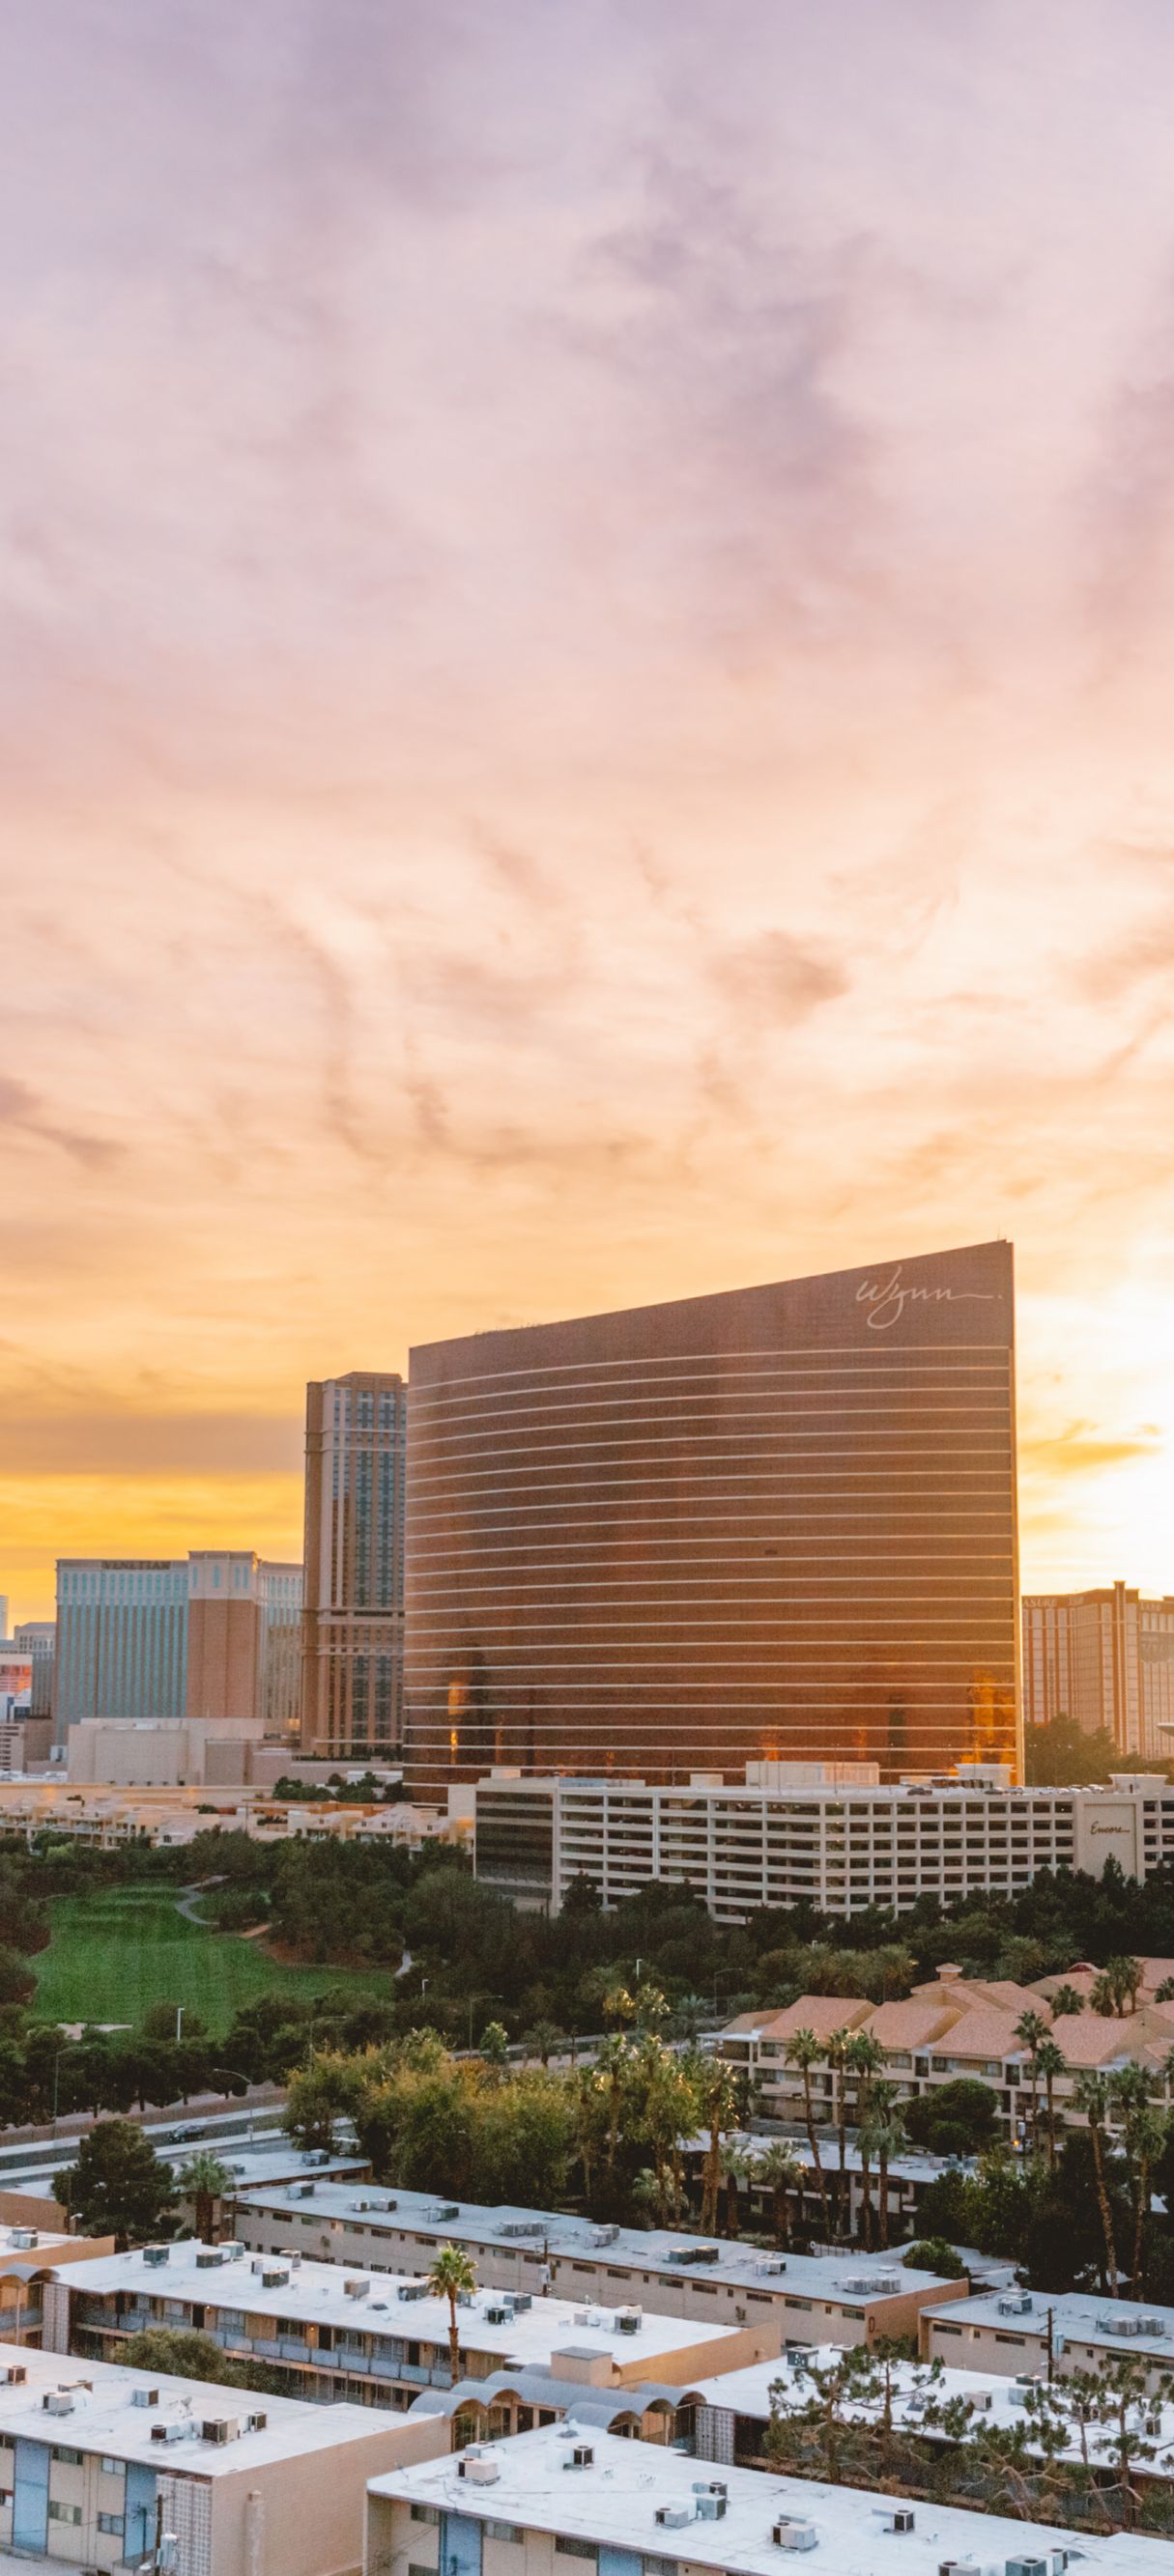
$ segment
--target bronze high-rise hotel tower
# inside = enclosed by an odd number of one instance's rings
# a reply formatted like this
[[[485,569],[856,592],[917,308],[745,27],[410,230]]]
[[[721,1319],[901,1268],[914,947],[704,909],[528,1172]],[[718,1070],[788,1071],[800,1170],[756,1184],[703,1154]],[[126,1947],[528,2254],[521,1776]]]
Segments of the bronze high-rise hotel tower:
[[[1016,1677],[1018,1620],[1012,1252],[1003,1242],[549,1326],[489,1332],[411,1353],[405,1675],[407,1754],[413,1787],[434,1794],[497,1763],[535,1770],[632,1772],[654,1782],[740,1768],[749,1759],[873,1759],[886,1779],[975,1757],[1019,1762]]]

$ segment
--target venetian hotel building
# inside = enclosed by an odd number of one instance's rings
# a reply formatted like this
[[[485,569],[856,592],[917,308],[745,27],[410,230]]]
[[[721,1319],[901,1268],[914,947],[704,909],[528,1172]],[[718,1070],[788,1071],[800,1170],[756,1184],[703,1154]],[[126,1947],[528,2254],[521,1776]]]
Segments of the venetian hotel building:
[[[480,1334],[412,1351],[407,1482],[406,1753],[414,1791],[431,1795],[500,1764],[530,1772],[631,1773],[655,1782],[740,1770],[747,1760],[871,1760],[884,1780],[973,1758],[1007,1760],[1019,1776],[1012,1248],[999,1243],[570,1322]]]

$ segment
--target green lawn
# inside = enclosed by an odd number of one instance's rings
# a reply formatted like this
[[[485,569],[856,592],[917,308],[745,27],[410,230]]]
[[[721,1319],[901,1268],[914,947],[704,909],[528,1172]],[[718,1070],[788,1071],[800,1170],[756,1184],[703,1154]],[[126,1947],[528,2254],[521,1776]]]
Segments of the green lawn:
[[[153,1889],[128,1889],[53,1900],[51,1945],[32,1962],[38,1980],[33,2010],[39,2019],[137,2024],[150,2006],[161,2001],[197,2010],[213,2033],[226,2031],[237,2009],[263,1991],[284,1986],[306,1997],[337,1987],[389,1995],[393,1984],[388,1970],[352,1971],[282,1966],[265,1957],[259,1944],[234,1935],[213,1933],[177,1913],[175,1895]]]

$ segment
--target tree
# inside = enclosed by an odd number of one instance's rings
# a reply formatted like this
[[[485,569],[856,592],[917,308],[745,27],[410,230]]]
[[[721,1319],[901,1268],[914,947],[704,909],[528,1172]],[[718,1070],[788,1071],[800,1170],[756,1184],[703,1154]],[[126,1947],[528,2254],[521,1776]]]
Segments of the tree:
[[[907,2133],[913,2143],[936,2154],[968,2156],[983,2152],[996,2138],[998,2123],[998,2101],[990,2087],[976,2079],[956,2078],[905,2106],[904,2116]]]
[[[1045,2089],[1045,2108],[1049,2172],[1054,2174],[1057,2152],[1057,2132],[1054,2088],[1057,2080],[1067,2072],[1067,2062],[1060,2046],[1049,2033],[1039,2040],[1036,2051],[1036,2072],[1043,2077]]]
[[[76,2233],[115,2236],[117,2251],[151,2240],[174,2211],[177,2190],[172,2169],[158,2157],[137,2122],[114,2118],[100,2123],[79,2141],[76,2161],[59,2175],[54,2189],[68,2211]]]
[[[825,2241],[831,2238],[831,2225],[826,2178],[820,2156],[813,2101],[811,2078],[814,2067],[823,2063],[825,2050],[811,2029],[804,2027],[795,2032],[785,2044],[784,2063],[799,2070],[802,2083],[805,2127],[821,2206]]]
[[[341,2051],[321,2051],[311,2056],[308,2065],[297,2069],[289,2079],[284,2124],[289,2134],[304,2150],[334,2150],[339,2121],[354,2112],[357,2078],[355,2058]]]
[[[701,2220],[702,2232],[714,2233],[716,2229],[717,2205],[721,2173],[721,2148],[724,2135],[736,2122],[738,2111],[738,2090],[736,2076],[731,2066],[719,2058],[706,2061],[700,2088],[702,2117],[708,2132],[708,2143],[704,2160]]]
[[[902,2153],[908,2143],[897,2085],[878,2082],[871,2089],[869,2110],[859,2136],[862,2167],[863,2199],[862,2215],[866,2248],[872,2245],[872,2204],[869,2186],[869,2167],[875,2159],[878,2174],[879,2240],[881,2249],[887,2249],[889,2234],[889,2173],[891,2161]]]
[[[560,2026],[543,2015],[523,2034],[523,2044],[528,2051],[537,2056],[543,2069],[548,2066],[550,2058],[566,2040],[566,2034]]]
[[[1114,2226],[1105,2165],[1105,2125],[1109,2101],[1106,2079],[1094,2070],[1084,2070],[1077,2076],[1073,2095],[1074,2107],[1086,2118],[1092,2158],[1097,2199],[1103,2234],[1109,2293],[1115,2300],[1119,2295],[1118,2270]]]
[[[1030,2143],[1033,2155],[1038,2151],[1039,2106],[1038,2099],[1040,2046],[1048,2035],[1048,2023],[1038,2011],[1030,2009],[1024,2011],[1015,2027],[1015,2036],[1027,2053],[1030,2090]]]
[[[1064,1982],[1054,1989],[1050,2001],[1053,2024],[1061,2018],[1078,2016],[1084,2012],[1084,1998],[1078,1989],[1070,1983]]]
[[[858,2132],[866,2130],[872,2089],[882,2075],[886,2062],[883,2048],[868,2031],[855,2031],[848,2035],[843,2052],[842,2089],[850,2078],[854,2085],[854,2120]],[[841,2232],[850,2232],[848,2207],[849,2197],[845,2171],[845,2130],[843,2096],[842,2090],[839,2139],[838,2222]],[[865,2233],[871,2233],[871,2211]]]
[[[163,2376],[172,2376],[269,2394],[288,2393],[285,2374],[249,2356],[230,2358],[208,2332],[156,2327],[129,2338],[119,2355],[127,2366]]]
[[[493,2020],[487,2024],[481,2035],[478,2052],[485,2063],[495,2074],[502,2074],[507,2070],[509,2063],[509,2039],[507,2030],[499,2020]]]
[[[790,2244],[790,2194],[801,2195],[806,2170],[796,2149],[784,2140],[774,2140],[759,2154],[752,2167],[753,2180],[770,2191],[773,2230],[777,2243],[784,2248]]]
[[[1105,2017],[1120,2017],[1135,2011],[1143,1974],[1141,1963],[1136,1958],[1119,1955],[1111,1958],[1094,1980],[1090,1992],[1090,1998],[1094,2012]]]
[[[1025,1738],[1027,1785],[1069,1787],[1107,1782],[1112,1771],[1120,1768],[1120,1758],[1109,1730],[1087,1733],[1073,1720],[1061,1712],[1046,1725],[1029,1725]]]
[[[214,2203],[231,2189],[233,2179],[229,2169],[211,2150],[201,2149],[187,2164],[183,2170],[180,2186],[185,2195],[193,2198],[196,2236],[203,2242],[211,2241]]]
[[[917,2239],[901,2254],[903,2268],[930,2272],[948,2280],[955,2280],[965,2277],[965,2266],[956,2249],[943,2238],[935,2236]]]
[[[1144,2234],[1151,2207],[1153,2170],[1160,2158],[1164,2142],[1164,2124],[1153,2109],[1153,2079],[1141,2065],[1128,2063],[1110,2074],[1107,2081],[1108,2108],[1119,2117],[1128,2172],[1133,2221],[1131,2281],[1135,2296],[1145,2294],[1142,2278]]]
[[[447,2242],[436,2250],[428,2279],[428,2287],[432,2295],[447,2301],[449,2312],[450,2385],[455,2388],[459,2379],[459,2330],[457,2318],[458,2298],[471,2297],[476,2287],[476,2270],[472,2259],[464,2249]]]

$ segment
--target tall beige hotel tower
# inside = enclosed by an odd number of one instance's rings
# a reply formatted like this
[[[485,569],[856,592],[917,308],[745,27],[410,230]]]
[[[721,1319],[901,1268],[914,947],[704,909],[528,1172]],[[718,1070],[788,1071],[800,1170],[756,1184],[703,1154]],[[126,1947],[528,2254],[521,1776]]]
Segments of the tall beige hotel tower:
[[[305,1541],[301,1742],[305,1754],[338,1757],[367,1752],[386,1756],[399,1748],[401,1729],[402,1690],[406,1388],[398,1374],[355,1372],[307,1387]]]
[[[797,1281],[431,1345],[411,1353],[405,1695],[408,1777],[426,1795],[504,1764],[527,1772],[630,1773],[656,1783],[738,1771],[747,1761],[870,1760],[886,1780],[975,1758],[1020,1763],[1012,1251],[997,1242]]]

